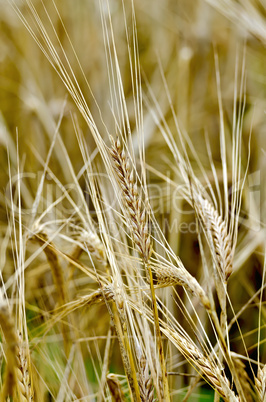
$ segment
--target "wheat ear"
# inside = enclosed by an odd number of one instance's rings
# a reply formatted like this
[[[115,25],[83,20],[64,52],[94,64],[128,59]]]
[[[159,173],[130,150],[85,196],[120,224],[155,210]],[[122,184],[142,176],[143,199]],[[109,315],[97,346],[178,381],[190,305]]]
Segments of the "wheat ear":
[[[161,396],[162,400],[170,401],[169,386],[168,387],[167,375],[160,329],[158,312],[155,292],[151,267],[149,261],[153,251],[149,230],[148,215],[146,209],[142,205],[142,200],[138,193],[137,183],[134,179],[134,175],[133,171],[130,167],[129,161],[126,157],[125,153],[121,146],[119,139],[115,141],[111,136],[110,138],[112,145],[110,151],[114,164],[116,174],[121,187],[123,196],[131,222],[131,230],[134,242],[138,249],[145,265],[146,273],[150,286],[153,309],[155,329],[156,333],[157,344],[162,374],[162,382],[163,386],[161,390]]]
[[[210,202],[199,194],[195,195],[195,208],[207,233],[209,239],[211,238],[216,258],[218,269],[222,279],[226,283],[231,274],[233,269],[233,265],[232,260],[233,256],[230,237],[227,231],[226,225],[224,221]]]
[[[84,250],[88,250],[91,255],[103,266],[105,267],[107,264],[107,259],[104,246],[97,234],[92,231],[82,230],[82,231],[79,237],[79,242],[74,249],[71,254],[71,258],[76,259],[78,259]]]
[[[6,344],[6,363],[5,376],[1,394],[1,401],[5,401],[8,396],[13,396],[17,383],[17,369],[16,371],[17,363],[17,356],[18,346],[19,340],[15,328],[15,324],[12,317],[8,307],[7,303],[2,301],[0,305],[0,323],[5,340]]]
[[[33,395],[30,376],[28,366],[28,358],[22,345],[22,342],[18,335],[15,327],[15,323],[12,316],[7,303],[2,301],[0,307],[0,323],[6,344],[6,365],[5,376],[1,394],[1,401],[6,401],[7,397],[14,397],[16,391],[19,402],[20,401],[30,402],[33,401]]]
[[[145,208],[142,208],[142,202],[138,192],[137,184],[134,180],[134,174],[130,167],[129,161],[126,157],[125,153],[121,146],[119,139],[114,141],[111,136],[112,146],[110,151],[115,167],[115,171],[119,180],[119,183],[123,192],[123,197],[127,206],[131,222],[134,241],[145,262],[148,262],[152,253],[152,248],[151,239],[148,228],[148,223],[147,214]]]
[[[21,337],[19,337],[18,353],[17,357],[18,363],[17,374],[18,382],[18,386],[21,396],[21,401],[29,402],[33,402],[34,399],[33,394],[33,390],[31,384],[31,378],[29,370],[29,364],[28,351],[23,342]]]
[[[164,331],[165,335],[172,338],[173,342],[179,350],[192,364],[200,369],[207,379],[208,381],[214,388],[224,399],[227,402],[239,402],[239,399],[230,388],[229,380],[222,375],[221,371],[210,359],[206,358],[200,350],[191,342],[169,328]]]
[[[266,365],[264,365],[262,369],[260,367],[258,368],[257,377],[255,380],[255,383],[258,395],[260,399],[258,400],[261,402],[266,402]]]
[[[124,402],[125,400],[124,394],[120,383],[116,375],[112,373],[111,373],[107,375],[107,382],[110,392],[112,396],[112,401],[115,402]]]
[[[222,218],[211,203],[200,194],[195,191],[194,194],[194,207],[204,227],[210,249],[215,263],[216,269],[219,275],[215,275],[216,288],[217,294],[221,308],[220,321],[220,327],[219,329],[213,313],[212,316],[222,344],[228,364],[233,375],[233,379],[239,394],[241,398],[245,398],[243,387],[237,373],[237,369],[234,364],[228,351],[224,338],[227,332],[227,311],[226,307],[227,301],[227,293],[226,289],[228,280],[233,270],[233,253],[231,243],[231,239],[227,231],[226,224]],[[222,352],[219,351],[220,357],[222,360]]]
[[[235,357],[231,354],[234,365],[235,370],[235,374],[236,374],[239,380],[243,390],[246,400],[246,402],[253,402],[252,391],[252,390],[249,377],[245,369],[245,365],[242,360],[237,357]]]
[[[212,310],[211,309],[210,301],[205,292],[196,279],[186,270],[181,261],[179,261],[179,267],[162,264],[158,264],[158,266],[154,267],[154,271],[156,276],[157,284],[156,282],[156,287],[161,287],[174,286],[179,285],[183,287],[191,293],[199,298],[202,304],[206,309],[208,311]]]
[[[139,385],[141,401],[144,402],[152,402],[154,399],[154,389],[151,375],[150,375],[148,366],[147,361],[143,354],[142,354],[140,358],[139,369]]]

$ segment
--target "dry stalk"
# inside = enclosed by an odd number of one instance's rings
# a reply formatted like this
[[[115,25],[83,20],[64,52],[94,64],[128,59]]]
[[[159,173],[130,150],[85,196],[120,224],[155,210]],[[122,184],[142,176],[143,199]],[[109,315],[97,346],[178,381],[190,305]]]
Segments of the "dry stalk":
[[[64,306],[67,302],[67,298],[66,294],[67,294],[65,286],[65,282],[63,273],[62,268],[57,255],[56,249],[52,242],[48,238],[47,234],[43,232],[38,232],[40,233],[35,234],[34,238],[40,245],[42,247],[47,259],[50,266],[54,282],[56,287],[59,306]],[[66,325],[62,323],[61,327],[64,343],[64,347],[66,355],[68,355],[70,351],[71,344],[70,335]]]
[[[125,365],[127,372],[127,376],[131,390],[132,390],[133,397],[136,402],[141,402],[140,396],[140,392],[137,379],[137,375],[130,339],[128,332],[128,322],[126,318],[125,309],[125,305],[124,301],[126,296],[123,296],[122,290],[117,283],[115,293],[115,304],[116,310],[115,308],[116,317],[118,318],[116,327],[118,336],[121,336],[121,341],[123,342],[124,348],[121,348],[121,354],[126,353],[126,356],[124,356],[124,361],[129,364],[127,368]]]
[[[258,400],[261,402],[266,402],[266,365],[264,365],[262,369],[260,367],[258,368],[257,377],[255,380],[255,383],[258,395],[260,399]]]
[[[107,374],[109,370],[110,363],[114,345],[114,339],[115,329],[113,325],[109,327],[109,330],[107,336],[105,348],[104,356],[101,373],[101,378],[99,386],[99,390],[97,400],[97,402],[102,402],[105,397],[104,391],[107,380]]]
[[[107,303],[107,306],[110,316],[114,324],[119,344],[120,352],[128,382],[130,393],[133,400],[137,402],[141,402],[139,392],[137,380],[136,376],[136,372],[131,349],[130,344],[127,333],[127,329],[125,326],[124,314],[120,312],[122,309],[118,304],[114,303],[114,313],[113,313]]]
[[[124,402],[125,400],[124,394],[120,383],[116,375],[111,373],[107,375],[107,382],[110,392],[112,396],[112,401],[115,402]]]
[[[56,251],[56,249],[52,242],[48,238],[47,234],[43,232],[38,232],[34,237],[37,242],[41,245],[46,256],[50,266],[57,291],[59,305],[64,305],[67,301],[66,292],[63,273]]]
[[[161,400],[170,401],[169,386],[168,387],[167,375],[160,329],[158,311],[151,267],[149,261],[153,251],[149,230],[148,215],[146,209],[142,205],[142,200],[138,193],[137,183],[134,179],[134,173],[130,166],[129,161],[126,157],[125,153],[121,146],[119,139],[115,140],[111,137],[110,137],[112,144],[110,151],[114,164],[115,171],[119,181],[131,223],[131,229],[133,240],[136,245],[145,265],[146,273],[150,285],[153,308],[154,320],[156,334],[157,344],[162,374],[162,383],[163,385],[160,396]]]

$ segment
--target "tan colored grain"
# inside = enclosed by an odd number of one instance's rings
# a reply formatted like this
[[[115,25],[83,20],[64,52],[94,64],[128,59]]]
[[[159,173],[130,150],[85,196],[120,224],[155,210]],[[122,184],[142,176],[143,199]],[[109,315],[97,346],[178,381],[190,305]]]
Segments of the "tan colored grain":
[[[138,193],[137,183],[134,179],[134,175],[124,151],[121,146],[119,139],[115,141],[112,138],[112,147],[110,151],[113,160],[116,173],[123,193],[123,197],[130,217],[131,231],[136,245],[145,262],[148,262],[152,253],[152,248],[151,237],[148,228],[148,216],[145,209],[142,206],[142,201]]]
[[[176,332],[171,330],[168,328],[166,335],[171,337],[181,353],[196,367],[198,368],[207,379],[207,380],[219,394],[223,397],[225,401],[230,402],[237,402],[240,400],[238,398],[230,388],[230,384],[228,380],[224,375],[217,365],[214,364],[212,360],[205,356],[203,354],[196,345],[180,335]]]
[[[108,265],[107,264],[107,259],[104,246],[97,234],[90,231],[83,230],[80,235],[78,240],[80,244],[75,247],[71,254],[71,258],[75,259],[79,258],[82,252],[87,250],[96,260],[104,266]]]
[[[150,285],[154,318],[154,322],[156,334],[158,352],[162,374],[162,386],[160,398],[166,401],[170,401],[169,387],[167,377],[167,373],[161,336],[157,304],[150,261],[153,250],[149,228],[149,224],[148,215],[145,207],[142,206],[142,200],[138,193],[137,183],[134,179],[133,169],[130,167],[129,160],[121,146],[119,139],[115,141],[110,137],[112,144],[110,151],[114,164],[114,168],[122,191],[124,203],[126,204],[128,213],[130,218],[131,230],[133,240],[143,260],[146,272],[147,279]]]
[[[250,384],[250,379],[246,371],[245,366],[245,365],[242,360],[241,360],[237,357],[233,357],[233,363],[235,368],[235,372],[239,380],[243,390],[246,400],[246,402],[253,402],[252,394],[252,390]]]
[[[112,396],[112,401],[115,402],[124,402],[125,400],[124,394],[120,383],[116,375],[112,373],[111,373],[107,375],[107,382],[110,392]]]
[[[157,283],[157,287],[161,287],[174,286],[178,285],[182,286],[186,289],[192,294],[198,297],[203,305],[207,310],[211,310],[210,302],[205,292],[196,279],[188,272],[180,261],[180,265],[179,267],[168,265],[160,265],[158,264],[154,270],[156,277]]]
[[[255,380],[255,383],[260,402],[266,402],[266,365],[264,365],[262,369],[260,367],[258,368],[257,377]]]
[[[230,236],[228,235],[226,225],[222,217],[218,213],[210,202],[199,194],[195,194],[195,208],[207,233],[212,235],[207,237],[212,240],[213,248],[215,253],[217,266],[222,279],[225,283],[231,275],[233,269],[233,265],[232,258],[233,258],[231,244]]]
[[[1,302],[0,309],[0,324],[5,340],[4,347],[6,358],[6,364],[4,381],[1,393],[1,401],[5,401],[9,397],[13,397],[17,396],[18,400],[21,401],[29,402],[33,401],[33,392],[31,382],[31,377],[29,371],[29,366],[28,361],[29,357],[26,353],[25,348],[23,347],[21,339],[17,333],[14,320],[6,302]]]
[[[8,306],[6,302],[2,301],[0,305],[0,323],[3,334],[5,339],[5,344],[6,366],[5,372],[4,381],[1,393],[1,401],[5,401],[7,397],[11,397],[14,395],[17,384],[17,359],[19,339],[18,338],[15,327],[15,323],[12,316]]]
[[[139,385],[141,401],[144,402],[152,402],[154,399],[154,388],[152,378],[149,372],[149,369],[146,358],[142,355],[141,355],[139,363]]]
[[[25,401],[30,402],[34,400],[31,377],[29,369],[29,364],[28,360],[29,360],[28,348],[24,345],[21,337],[19,337],[18,351],[17,358],[18,365],[17,370],[18,388],[20,392],[22,401]]]

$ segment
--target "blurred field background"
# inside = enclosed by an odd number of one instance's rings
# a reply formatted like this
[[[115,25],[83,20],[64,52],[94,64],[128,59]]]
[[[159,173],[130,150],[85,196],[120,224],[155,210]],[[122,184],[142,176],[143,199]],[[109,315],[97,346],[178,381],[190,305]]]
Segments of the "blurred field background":
[[[235,89],[243,85],[243,97],[236,100],[242,114],[242,169],[249,164],[240,215],[244,220],[239,226],[233,273],[228,284],[228,293],[236,314],[244,306],[239,322],[250,359],[257,360],[258,331],[260,334],[260,362],[266,364],[265,335],[265,305],[259,303],[262,280],[265,255],[266,151],[266,5],[264,0],[215,1],[191,0],[134,0],[139,61],[141,70],[143,98],[143,124],[145,136],[145,154],[151,204],[156,218],[175,254],[179,256],[189,272],[199,280],[201,276],[201,261],[194,213],[184,199],[177,199],[165,180],[165,176],[178,184],[178,176],[174,159],[153,117],[157,105],[178,145],[180,141],[175,125],[174,112],[182,132],[187,133],[209,178],[213,180],[206,143],[208,137],[218,178],[222,184],[222,170],[220,154],[220,121],[217,84],[217,68],[220,73],[220,84],[229,176],[233,173],[231,156]],[[62,198],[54,208],[48,208],[62,196],[64,187],[78,204],[80,195],[76,190],[68,158],[77,177],[84,164],[76,132],[78,127],[91,154],[97,147],[88,127],[60,79],[7,0],[0,0],[0,203],[0,240],[1,294],[9,301],[18,326],[27,327],[35,397],[35,401],[112,400],[109,390],[99,396],[98,392],[109,326],[108,312],[104,304],[78,310],[76,318],[79,326],[68,321],[78,346],[69,358],[64,350],[60,324],[49,325],[51,316],[47,313],[59,306],[47,256],[39,250],[44,241],[28,241],[21,255],[18,249],[20,228],[25,229],[31,224],[32,208],[42,176],[45,162],[59,122],[61,143],[57,138],[49,163],[50,172],[45,174],[41,200],[35,218],[41,230],[45,231],[62,253],[73,255],[78,237],[78,216],[68,201]],[[45,1],[49,20],[41,2],[36,0],[34,4],[50,37],[55,38],[55,30],[103,139],[108,142],[107,132],[115,132],[114,116],[110,106],[112,95],[109,85],[101,17],[110,12],[132,135],[132,144],[137,144],[138,138],[125,27],[126,22],[129,38],[133,36],[132,10],[129,2],[124,5],[118,0],[108,0],[109,12],[105,2],[61,0],[55,0],[62,22],[51,0]],[[97,289],[97,284],[58,254],[63,263],[69,301]],[[180,368],[171,370],[185,374],[170,376],[173,401],[182,401],[194,377],[184,376],[197,374],[189,365],[180,363]],[[25,314],[22,320],[18,307],[18,283],[10,281],[22,259],[27,262],[23,295]],[[205,401],[214,399],[211,387],[207,384],[194,388],[188,401]],[[113,352],[109,371],[121,375],[122,386],[126,387],[121,356]],[[239,355],[245,354],[237,326],[233,326],[230,335],[232,350]],[[85,266],[98,268],[99,261],[85,252],[74,258]],[[35,23],[29,13],[26,1],[16,0],[16,4],[34,28]],[[189,324],[173,301],[173,311],[181,326],[189,330]],[[85,177],[81,173],[78,180],[88,205],[90,201]],[[202,175],[194,155],[188,151],[191,163],[201,181]],[[202,314],[205,329],[211,341],[215,341],[211,326]],[[100,173],[102,164],[99,154],[95,153],[95,163]],[[4,347],[1,352],[2,373],[5,366]],[[183,359],[173,350],[175,365]],[[247,375],[252,378],[251,368],[246,364]],[[187,306],[185,296],[180,289],[180,297]],[[18,170],[23,173],[23,180],[18,180]],[[228,323],[234,317],[229,308]],[[261,309],[261,330],[257,329]],[[257,399],[250,390],[250,401]],[[21,216],[14,206],[23,208]],[[248,146],[251,134],[250,161]],[[96,219],[93,205],[91,218]],[[57,42],[59,54],[64,55]],[[74,367],[70,377],[70,364]],[[113,350],[119,351],[116,343]]]

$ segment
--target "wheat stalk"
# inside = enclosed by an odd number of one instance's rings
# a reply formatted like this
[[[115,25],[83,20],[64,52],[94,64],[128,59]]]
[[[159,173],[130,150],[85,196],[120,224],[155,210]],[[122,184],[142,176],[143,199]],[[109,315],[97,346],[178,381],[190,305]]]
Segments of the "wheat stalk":
[[[57,296],[59,305],[63,305],[66,303],[67,299],[65,286],[65,282],[62,269],[57,255],[55,246],[53,244],[49,239],[46,233],[42,232],[39,232],[34,235],[34,239],[41,245],[49,263],[52,273],[54,281],[57,291]]]
[[[65,281],[61,265],[59,261],[55,246],[53,244],[49,239],[46,233],[42,232],[39,232],[34,235],[34,239],[38,242],[43,249],[50,266],[53,278],[57,292],[56,291],[59,306],[64,306],[67,302],[67,293],[65,285]],[[68,355],[70,351],[71,344],[70,335],[66,325],[62,323],[61,327],[66,355]]]

